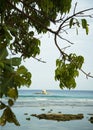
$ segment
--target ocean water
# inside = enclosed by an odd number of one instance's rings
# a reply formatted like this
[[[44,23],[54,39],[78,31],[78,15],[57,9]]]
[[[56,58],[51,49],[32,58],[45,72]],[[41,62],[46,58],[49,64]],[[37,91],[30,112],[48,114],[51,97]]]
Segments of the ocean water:
[[[0,130],[52,130],[50,129],[59,130],[93,130],[93,125],[89,120],[90,117],[93,116],[93,91],[89,91],[65,90],[47,90],[47,95],[42,94],[41,91],[42,90],[19,90],[19,97],[12,109],[16,115],[16,116],[19,121],[21,125],[19,127],[12,124],[7,123],[6,126],[2,127],[0,127]],[[42,120],[37,119],[39,118],[33,117],[32,118],[31,114],[37,114],[46,113],[50,113],[48,112],[55,113],[59,113],[59,112],[67,114],[77,114],[82,113],[84,116],[85,117],[81,120],[68,121],[62,122],[63,121],[57,122],[59,121]],[[26,118],[30,118],[30,120],[26,120]]]
[[[19,93],[19,98],[15,105],[17,108],[17,106],[24,107],[22,106],[32,107],[46,106],[45,107],[49,106],[47,107],[52,106],[85,106],[88,107],[86,106],[90,107],[89,106],[93,107],[93,91],[84,91],[68,90],[47,90],[47,95],[41,93],[43,92],[40,90],[20,90]]]

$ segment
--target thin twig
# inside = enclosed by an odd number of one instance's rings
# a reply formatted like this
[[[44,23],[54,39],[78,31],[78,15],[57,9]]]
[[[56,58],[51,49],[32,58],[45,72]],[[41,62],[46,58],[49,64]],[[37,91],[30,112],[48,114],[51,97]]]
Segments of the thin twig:
[[[47,62],[40,59],[42,58],[37,58],[32,56],[32,58],[33,58],[38,61],[44,63],[45,63]]]
[[[77,3],[76,1],[74,9],[73,14],[75,14]]]
[[[58,33],[58,37],[67,42],[71,44],[75,44],[74,43],[65,38],[61,37]]]
[[[55,32],[58,33],[59,33],[61,29],[64,24],[65,23],[72,18],[81,14],[88,11],[93,10],[93,8],[89,8],[82,11],[78,11],[80,12],[75,13],[72,15],[66,18],[60,25],[57,31]]]
[[[65,56],[69,56],[64,52],[62,51],[57,42],[57,36],[56,33],[54,38],[55,44],[59,51],[63,56],[64,57]]]
[[[72,46],[67,46],[61,49],[64,50]]]
[[[93,78],[93,76],[89,74],[91,73],[90,72],[88,73],[87,73],[81,69],[80,69],[86,76],[87,80],[89,76],[90,77]]]

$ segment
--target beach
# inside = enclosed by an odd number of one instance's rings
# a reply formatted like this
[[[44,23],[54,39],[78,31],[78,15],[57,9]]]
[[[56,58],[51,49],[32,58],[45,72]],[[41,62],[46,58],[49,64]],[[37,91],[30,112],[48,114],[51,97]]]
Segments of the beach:
[[[91,92],[86,92],[78,91],[80,92],[72,91],[73,92],[65,91],[58,91],[54,90],[56,91],[48,91],[49,95],[35,94],[39,91],[22,91],[18,94],[20,94],[20,96],[18,100],[15,104],[12,109],[14,113],[15,113],[17,118],[20,123],[20,126],[16,126],[13,124],[7,123],[5,126],[1,127],[0,126],[0,130],[40,130],[52,130],[50,129],[59,130],[93,130],[93,122],[92,124],[89,120],[92,115],[93,117],[93,91]],[[85,118],[78,120],[63,121],[49,120],[43,119],[39,119],[36,117],[32,116],[32,114],[45,114],[43,113],[48,114],[46,113],[72,114],[83,114]]]

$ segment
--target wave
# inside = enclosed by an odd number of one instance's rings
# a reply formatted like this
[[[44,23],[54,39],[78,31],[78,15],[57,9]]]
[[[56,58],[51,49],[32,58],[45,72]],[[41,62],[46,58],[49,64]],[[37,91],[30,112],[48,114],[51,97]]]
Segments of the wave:
[[[29,97],[41,97],[54,98],[89,98],[93,99],[93,97],[88,96],[82,97],[84,96],[76,96],[70,95],[72,96],[66,95],[67,96],[62,95],[64,96],[60,95],[44,95],[40,94],[42,95],[19,95],[19,97],[24,97],[22,98]]]
[[[35,100],[40,101],[45,101],[49,99],[45,98],[35,98]]]
[[[93,92],[88,92],[90,91],[86,92],[76,91],[77,92],[72,91],[68,92],[69,91],[60,92],[62,91],[56,91],[58,92],[54,91],[48,92],[48,94],[46,95],[39,93],[40,94],[35,93],[38,91],[33,91],[35,92],[31,91],[30,92],[28,91],[21,91],[21,93],[19,93],[19,98],[17,100],[15,104],[15,106],[20,106],[18,107],[24,106],[22,107],[29,106],[27,107],[32,106],[30,107],[37,106],[92,106],[93,108]]]
[[[61,107],[66,106],[71,106],[71,107],[75,106],[82,107],[82,106],[87,107],[92,107],[93,109],[93,99],[81,99],[83,98],[79,99],[73,99],[75,98],[70,99],[72,98],[68,99],[65,98],[61,99],[63,98],[58,99],[54,98],[56,99],[51,98],[53,99],[49,98],[42,97],[44,98],[38,97],[34,97],[36,98],[29,98],[23,99],[25,98],[19,98],[15,104],[15,107],[41,107],[45,106],[45,107],[49,106],[53,107],[51,106],[56,106],[54,107],[59,106]]]

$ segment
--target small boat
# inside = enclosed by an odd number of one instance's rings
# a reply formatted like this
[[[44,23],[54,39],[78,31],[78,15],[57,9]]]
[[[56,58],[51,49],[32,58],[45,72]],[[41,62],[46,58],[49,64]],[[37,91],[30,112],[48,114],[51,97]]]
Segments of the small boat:
[[[47,92],[44,88],[44,90],[42,90],[42,94],[47,94]]]
[[[47,95],[47,91],[45,89],[40,92],[36,92],[35,94],[43,94]]]

